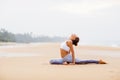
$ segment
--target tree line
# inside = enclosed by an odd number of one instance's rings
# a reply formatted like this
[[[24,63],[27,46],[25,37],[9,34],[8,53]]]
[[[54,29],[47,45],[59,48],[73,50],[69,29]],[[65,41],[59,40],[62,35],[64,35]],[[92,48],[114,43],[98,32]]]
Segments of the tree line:
[[[15,34],[4,29],[0,29],[0,42],[15,42],[24,43],[37,42],[61,42],[65,40],[65,37],[53,36],[55,37],[44,36],[40,36],[34,37],[33,38],[32,33],[16,34]]]

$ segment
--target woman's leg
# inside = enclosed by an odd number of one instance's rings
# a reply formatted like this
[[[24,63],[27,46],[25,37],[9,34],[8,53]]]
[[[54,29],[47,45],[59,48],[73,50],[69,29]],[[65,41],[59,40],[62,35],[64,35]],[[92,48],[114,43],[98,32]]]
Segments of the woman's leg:
[[[78,64],[87,64],[92,63],[99,64],[99,60],[83,60],[76,58],[76,59],[75,63]]]
[[[72,63],[72,56],[73,55],[70,54],[66,55],[63,59],[63,61],[68,63]]]
[[[79,64],[87,64],[91,63],[100,64],[107,64],[105,61],[101,60],[81,60],[78,58],[76,58],[76,62],[74,63]]]
[[[53,64],[63,64],[64,62],[71,63],[72,63],[72,56],[73,55],[69,54],[67,55],[63,58],[59,59],[54,59],[50,60],[50,63]],[[100,64],[105,64],[107,63],[101,60],[82,60],[78,58],[76,58],[75,61],[76,64],[87,64],[91,63]]]
[[[75,64],[83,64],[94,63],[98,64],[100,62],[97,60],[82,60],[78,58],[75,59]],[[68,63],[72,63],[72,56],[73,55],[70,54],[66,55],[63,59],[63,61]]]
[[[92,63],[99,64],[105,64],[107,63],[101,60],[82,60],[78,58],[75,59],[75,64],[88,64]],[[50,60],[50,64],[63,64],[64,62],[71,63],[71,61],[72,61],[70,57],[66,58],[65,60],[61,58],[62,59],[54,59]]]
[[[63,64],[64,62],[62,58],[60,59],[52,59],[50,60],[50,64]]]

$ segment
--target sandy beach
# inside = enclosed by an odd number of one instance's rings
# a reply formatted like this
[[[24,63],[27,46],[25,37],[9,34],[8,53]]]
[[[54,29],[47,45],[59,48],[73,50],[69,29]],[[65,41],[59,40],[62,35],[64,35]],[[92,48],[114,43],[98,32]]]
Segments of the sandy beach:
[[[75,47],[75,51],[76,55],[75,56],[81,59],[95,59],[97,60],[102,59],[108,63],[109,64],[94,64],[68,65],[53,65],[49,64],[49,60],[55,58],[60,58],[59,47],[60,47],[60,43],[38,43],[40,44],[34,43],[36,44],[20,44],[16,45],[0,46],[0,80],[120,80],[120,47],[115,47],[97,46],[79,46]]]

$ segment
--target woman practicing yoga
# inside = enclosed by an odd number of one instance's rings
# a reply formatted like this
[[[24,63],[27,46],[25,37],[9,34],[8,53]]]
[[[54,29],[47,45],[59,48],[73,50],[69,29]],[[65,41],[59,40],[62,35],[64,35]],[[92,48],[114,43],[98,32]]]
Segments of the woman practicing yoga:
[[[92,63],[101,64],[105,64],[107,63],[101,60],[82,60],[78,58],[75,58],[75,54],[74,50],[73,45],[76,46],[77,46],[80,39],[79,38],[76,34],[71,34],[73,35],[70,35],[69,39],[62,43],[60,47],[60,51],[61,57],[60,59],[54,59],[50,60],[50,63],[53,64],[85,64]]]

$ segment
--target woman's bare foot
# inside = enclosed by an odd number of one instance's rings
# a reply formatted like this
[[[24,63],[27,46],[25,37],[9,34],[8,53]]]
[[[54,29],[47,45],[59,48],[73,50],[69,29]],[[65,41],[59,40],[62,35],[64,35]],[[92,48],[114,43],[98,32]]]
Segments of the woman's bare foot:
[[[99,64],[108,64],[102,60],[99,60]]]

